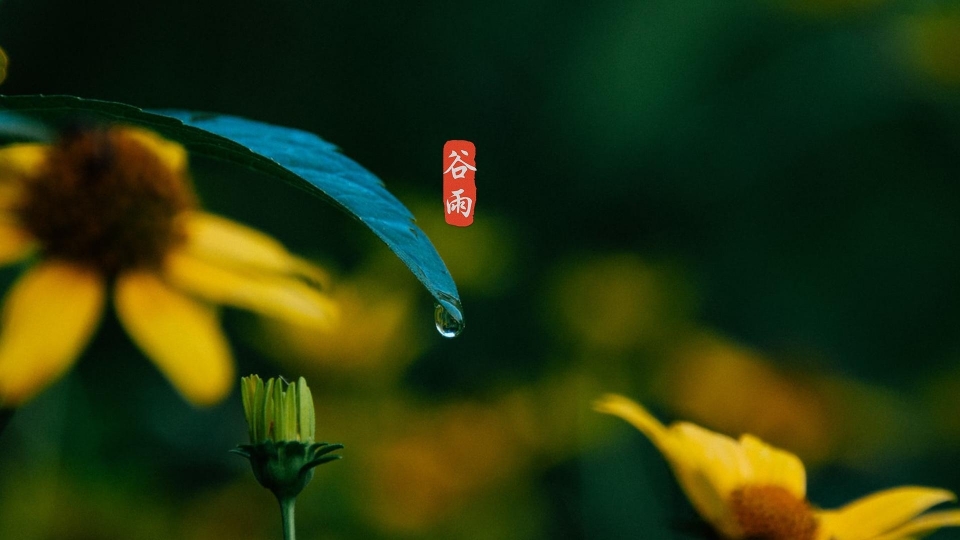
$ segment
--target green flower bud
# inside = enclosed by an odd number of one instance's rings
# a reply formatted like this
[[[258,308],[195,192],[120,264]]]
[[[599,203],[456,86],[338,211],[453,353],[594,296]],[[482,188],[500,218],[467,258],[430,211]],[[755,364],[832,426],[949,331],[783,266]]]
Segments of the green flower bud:
[[[300,377],[296,383],[287,383],[282,379],[270,379],[265,382],[257,375],[241,378],[242,399],[249,430],[250,443],[254,445],[271,440],[275,442],[288,441],[297,441],[309,444],[313,443],[315,434],[315,414],[312,396],[304,378]]]
[[[315,442],[315,412],[311,393],[303,377],[295,383],[287,383],[282,379],[270,379],[265,382],[257,375],[241,378],[242,399],[249,430],[250,444],[239,446],[231,451],[247,458],[259,483],[274,493],[280,503],[284,516],[285,533],[292,533],[293,506],[295,498],[312,479],[315,467],[342,457],[330,454],[344,445]]]

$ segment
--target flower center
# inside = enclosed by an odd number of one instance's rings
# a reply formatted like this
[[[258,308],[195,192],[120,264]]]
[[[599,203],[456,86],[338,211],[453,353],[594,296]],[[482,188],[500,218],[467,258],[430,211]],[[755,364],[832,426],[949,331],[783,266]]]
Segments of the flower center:
[[[17,211],[22,225],[38,239],[46,255],[94,266],[110,277],[125,269],[137,267],[158,267],[169,247],[181,240],[183,235],[175,225],[175,215],[195,205],[194,196],[185,171],[172,168],[152,146],[145,142],[143,133],[120,127],[68,133],[50,148],[45,164],[35,177],[25,180],[25,196]]]
[[[777,486],[747,486],[736,490],[730,495],[730,505],[737,520],[744,533],[744,538],[760,540],[812,540],[817,530],[817,521],[808,503],[804,499],[799,499],[784,488]]]

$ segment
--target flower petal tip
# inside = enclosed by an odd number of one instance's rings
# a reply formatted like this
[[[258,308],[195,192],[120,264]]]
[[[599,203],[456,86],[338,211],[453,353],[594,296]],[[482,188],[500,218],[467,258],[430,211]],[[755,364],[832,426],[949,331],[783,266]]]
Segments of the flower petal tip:
[[[626,407],[637,407],[638,405],[631,400],[621,395],[609,393],[595,399],[592,406],[595,411],[607,414],[615,414]]]

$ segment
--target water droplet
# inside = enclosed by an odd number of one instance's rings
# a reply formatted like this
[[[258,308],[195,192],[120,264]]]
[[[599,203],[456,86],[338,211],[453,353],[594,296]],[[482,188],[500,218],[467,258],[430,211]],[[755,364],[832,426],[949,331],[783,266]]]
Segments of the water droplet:
[[[463,331],[464,325],[461,306],[455,298],[450,297],[438,300],[435,309],[435,322],[437,330],[443,337],[450,338],[456,337]]]

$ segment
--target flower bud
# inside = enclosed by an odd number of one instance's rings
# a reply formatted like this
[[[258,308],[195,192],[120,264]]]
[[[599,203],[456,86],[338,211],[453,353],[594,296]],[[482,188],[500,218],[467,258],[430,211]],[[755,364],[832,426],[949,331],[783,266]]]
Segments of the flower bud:
[[[296,383],[287,383],[282,379],[270,379],[265,382],[256,374],[241,379],[242,400],[249,431],[250,443],[255,445],[270,440],[275,442],[286,441],[296,441],[308,444],[314,442],[315,430],[315,414],[312,396],[304,378],[300,377]]]
[[[282,379],[269,379],[265,382],[257,375],[241,378],[242,399],[249,430],[250,444],[239,446],[231,451],[249,459],[255,476],[259,483],[274,493],[281,500],[295,498],[312,478],[314,467],[342,457],[330,453],[343,448],[342,444],[314,443],[315,429],[315,412],[311,393],[303,376],[295,383],[287,383]]]

